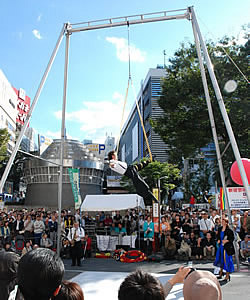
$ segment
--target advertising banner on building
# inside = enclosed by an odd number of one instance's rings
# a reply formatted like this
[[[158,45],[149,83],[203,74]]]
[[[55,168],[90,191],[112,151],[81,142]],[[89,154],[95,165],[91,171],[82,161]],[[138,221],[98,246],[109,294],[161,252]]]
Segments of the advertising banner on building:
[[[160,215],[160,210],[159,203],[157,202],[158,203],[153,202],[153,215],[154,229],[155,233],[158,233],[159,231]],[[157,200],[159,199],[159,190],[160,189],[156,188],[154,189],[153,190],[153,194]]]
[[[39,145],[40,155],[44,152],[53,141],[54,140],[43,135],[38,135],[38,143]]]
[[[30,97],[27,96],[25,90],[24,91],[21,87],[18,91],[16,88],[13,88],[17,95],[17,115],[16,122],[22,125],[23,125],[26,119],[28,113],[30,109]]]
[[[104,158],[105,154],[105,145],[103,144],[92,144],[94,143],[85,145],[87,149],[91,152],[96,156],[102,158]]]
[[[79,209],[82,201],[81,199],[80,190],[80,170],[76,168],[68,168],[68,171],[71,185],[74,199],[75,205],[75,209]]]
[[[248,209],[250,208],[249,205],[245,189],[244,187],[228,187],[227,190],[227,194],[229,198],[229,204],[231,209]],[[250,190],[250,187],[249,188]]]

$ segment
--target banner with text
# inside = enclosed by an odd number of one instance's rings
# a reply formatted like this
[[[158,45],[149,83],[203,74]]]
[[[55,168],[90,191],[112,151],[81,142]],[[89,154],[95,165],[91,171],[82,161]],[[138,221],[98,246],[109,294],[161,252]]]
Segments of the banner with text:
[[[247,197],[246,192],[244,187],[228,187],[227,190],[227,192],[229,200],[229,204],[231,209],[249,209],[250,207]],[[249,188],[250,190],[250,187]]]
[[[81,202],[80,187],[80,170],[76,168],[68,168],[68,171],[71,185],[74,199],[75,205],[75,209],[79,209],[82,201]]]

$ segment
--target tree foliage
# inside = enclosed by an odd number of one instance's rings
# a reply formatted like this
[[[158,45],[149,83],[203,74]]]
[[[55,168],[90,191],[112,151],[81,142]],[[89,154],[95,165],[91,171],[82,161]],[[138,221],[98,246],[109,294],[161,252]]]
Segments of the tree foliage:
[[[5,159],[6,161],[7,153],[7,146],[10,136],[7,129],[5,127],[4,129],[0,129],[0,167],[3,165],[1,164]]]
[[[174,57],[170,59],[170,65],[166,67],[166,79],[164,79],[162,87],[163,88],[159,103],[164,112],[163,116],[158,119],[151,122],[154,129],[170,147],[170,162],[179,163],[183,158],[193,157],[201,147],[212,141],[212,134],[198,62],[195,45],[191,43],[187,45],[182,44],[180,48],[175,53]],[[243,46],[236,44],[235,39],[226,37],[216,45],[210,41],[207,45],[208,50],[223,97],[224,101],[231,123],[242,157],[249,157],[249,110],[250,106],[249,95],[249,85],[233,65],[221,46],[225,49],[246,76],[249,76],[248,59],[249,55],[250,41]],[[209,89],[217,131],[222,152],[229,141],[227,133],[210,80],[208,80]],[[230,163],[235,160],[230,146],[223,158],[225,167],[227,170]],[[224,90],[225,83],[233,79],[237,84],[236,90],[230,93]]]

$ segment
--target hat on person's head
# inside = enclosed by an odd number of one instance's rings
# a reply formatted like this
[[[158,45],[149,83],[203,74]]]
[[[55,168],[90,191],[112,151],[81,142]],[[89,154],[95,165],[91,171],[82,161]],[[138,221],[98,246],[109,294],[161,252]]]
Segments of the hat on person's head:
[[[212,300],[210,299],[217,300],[222,300],[222,294],[221,290],[220,285],[215,275],[208,271],[195,271],[186,277],[186,278],[184,282],[183,291],[184,299],[187,300]]]

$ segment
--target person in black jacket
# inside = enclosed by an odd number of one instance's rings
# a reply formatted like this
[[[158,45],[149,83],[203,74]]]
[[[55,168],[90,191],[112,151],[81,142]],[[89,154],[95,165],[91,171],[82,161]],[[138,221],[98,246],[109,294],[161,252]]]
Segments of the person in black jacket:
[[[214,264],[215,266],[220,267],[219,279],[221,279],[223,274],[223,269],[226,270],[226,274],[225,281],[230,281],[230,275],[228,274],[234,271],[234,266],[232,256],[234,253],[234,248],[233,243],[234,239],[234,235],[233,231],[229,228],[228,223],[228,219],[224,217],[222,220],[222,227],[219,228],[217,236],[219,247],[216,254],[216,258]]]
[[[17,283],[17,271],[18,265],[20,258],[20,256],[12,252],[5,252],[4,250],[0,250],[0,296],[1,300],[6,300],[9,298],[9,294],[14,290],[15,286]]]

